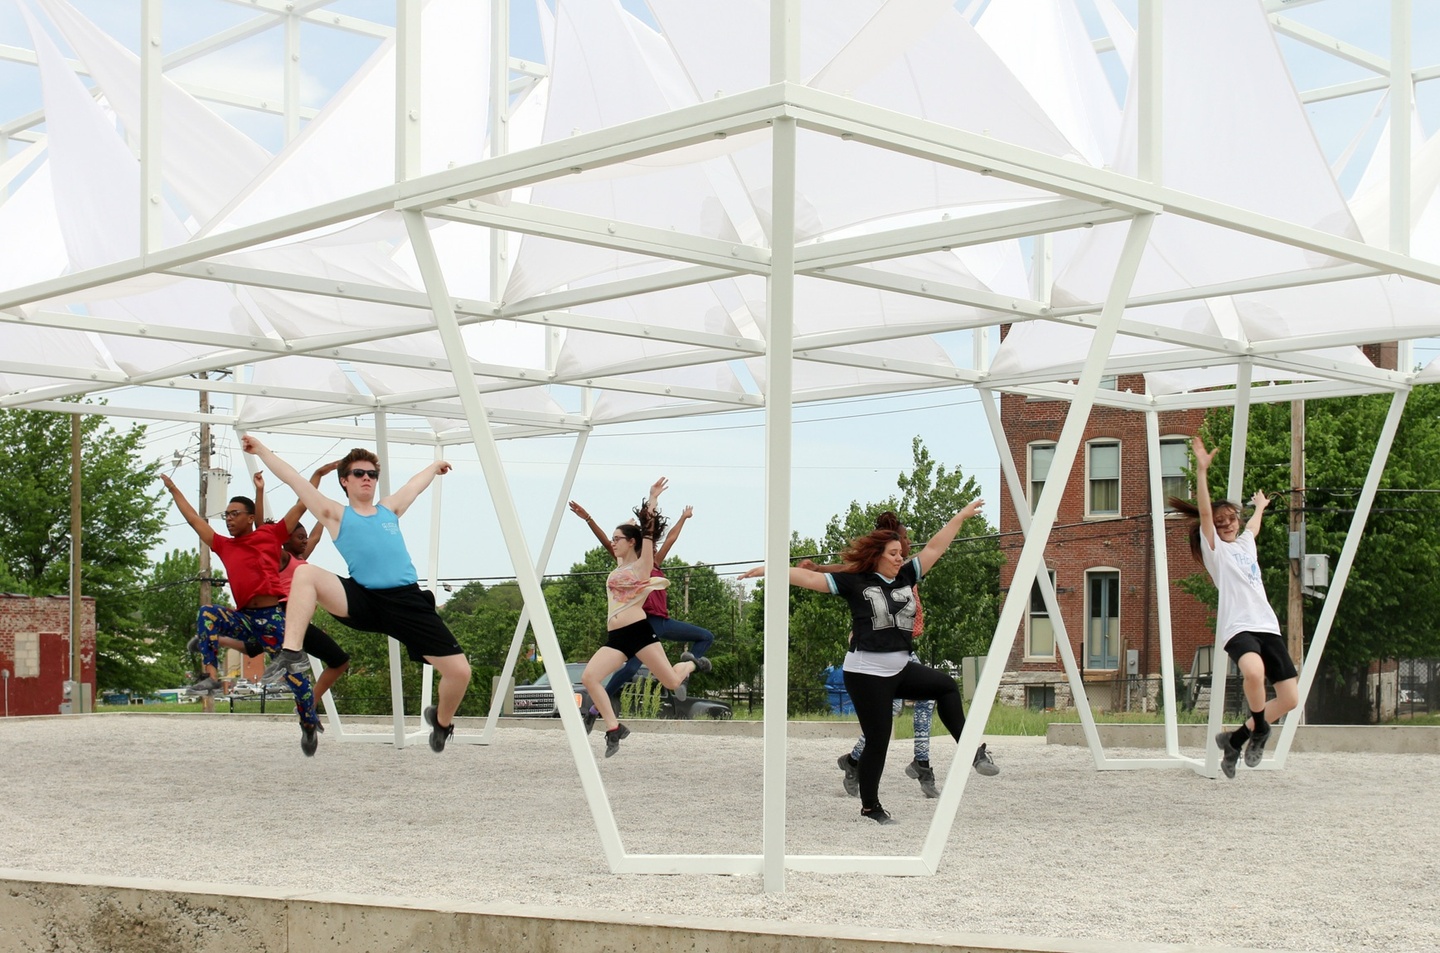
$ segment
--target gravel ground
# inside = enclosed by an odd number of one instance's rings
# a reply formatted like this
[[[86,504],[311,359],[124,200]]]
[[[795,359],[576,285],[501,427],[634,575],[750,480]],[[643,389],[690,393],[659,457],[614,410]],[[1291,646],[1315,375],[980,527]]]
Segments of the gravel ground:
[[[1285,772],[1244,772],[1235,782],[1209,781],[1187,771],[1095,772],[1087,750],[1013,738],[991,739],[1001,776],[971,779],[938,875],[918,878],[788,873],[785,892],[766,895],[757,876],[614,876],[608,872],[562,733],[519,727],[501,728],[494,746],[455,746],[438,757],[426,748],[323,741],[313,761],[302,757],[294,725],[262,718],[121,715],[0,721],[0,868],[293,887],[468,902],[507,902],[604,910],[1052,937],[1086,937],[1294,950],[1434,951],[1440,944],[1440,829],[1435,818],[1440,755],[1297,754]],[[639,724],[618,757],[600,763],[626,848],[632,852],[760,853],[761,739],[648,732]],[[902,824],[883,828],[858,817],[858,802],[843,795],[834,761],[845,745],[834,740],[790,740],[788,847],[794,853],[917,854],[934,806],[903,773],[910,743],[893,743],[880,796]],[[284,798],[314,827],[305,856],[274,832]],[[936,768],[948,762],[954,747],[936,739]],[[1240,827],[1233,820],[1246,813],[1263,819]]]

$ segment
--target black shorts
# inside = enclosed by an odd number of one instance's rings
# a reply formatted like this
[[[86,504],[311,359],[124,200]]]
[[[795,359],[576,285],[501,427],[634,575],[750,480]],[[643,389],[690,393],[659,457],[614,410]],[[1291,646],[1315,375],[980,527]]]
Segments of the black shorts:
[[[647,618],[617,629],[609,631],[605,646],[624,653],[628,659],[633,657],[646,647],[659,642]]]
[[[1280,635],[1273,633],[1242,632],[1234,635],[1225,643],[1225,651],[1238,664],[1242,655],[1253,652],[1259,654],[1262,660],[1265,675],[1273,684],[1297,677],[1298,673],[1290,657],[1285,640]]]
[[[347,577],[339,577],[346,595],[348,615],[342,620],[348,625],[361,631],[382,633],[395,639],[403,645],[412,661],[423,662],[426,656],[435,657],[463,655],[463,649],[436,611],[433,594],[423,590],[416,584],[384,589],[370,589]]]

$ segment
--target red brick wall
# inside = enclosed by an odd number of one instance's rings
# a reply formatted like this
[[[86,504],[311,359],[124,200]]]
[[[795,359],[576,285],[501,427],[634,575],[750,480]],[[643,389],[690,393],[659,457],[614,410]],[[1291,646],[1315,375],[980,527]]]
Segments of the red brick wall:
[[[0,679],[0,714],[19,715],[57,714],[64,699],[64,682],[70,677],[69,624],[69,599],[63,596],[31,597],[0,594],[0,668],[11,673],[10,679]],[[82,603],[82,679],[89,697],[94,698],[95,672],[95,611],[93,598],[83,598]],[[22,633],[36,633],[39,637],[39,675],[20,677],[16,664],[16,636]],[[4,697],[8,687],[8,710]]]
[[[1086,462],[1084,442],[1068,479],[1056,524],[1045,553],[1045,562],[1055,573],[1061,615],[1077,659],[1085,667],[1084,629],[1086,606],[1086,570],[1103,568],[1120,573],[1120,632],[1119,671],[1123,674],[1126,649],[1138,649],[1141,675],[1160,673],[1158,613],[1153,566],[1145,418],[1141,413],[1097,407],[1093,410],[1084,433],[1085,442],[1102,437],[1120,442],[1120,517],[1116,518],[1085,518]],[[1035,442],[1057,441],[1070,405],[1062,401],[1040,401],[1007,394],[1002,397],[1001,413],[1012,457],[1028,491],[1030,475],[1028,446]],[[1176,667],[1188,672],[1196,647],[1213,643],[1207,608],[1172,584],[1169,592]],[[1166,542],[1170,580],[1177,580],[1203,570],[1190,554],[1181,519],[1167,519]],[[1001,587],[1008,590],[1023,541],[1011,504],[998,507],[1006,564],[1001,571]],[[1025,659],[1025,625],[1022,621],[1006,670],[1026,675],[1063,671],[1058,655],[1052,662]],[[1203,420],[1203,410],[1162,413],[1159,436],[1193,435]],[[1143,376],[1120,377],[1118,389],[1143,393]]]

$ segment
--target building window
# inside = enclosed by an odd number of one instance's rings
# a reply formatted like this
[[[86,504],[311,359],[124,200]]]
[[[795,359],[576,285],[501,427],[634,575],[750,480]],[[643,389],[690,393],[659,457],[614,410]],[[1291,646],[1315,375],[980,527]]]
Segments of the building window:
[[[1049,473],[1055,452],[1055,443],[1033,443],[1029,447],[1029,478],[1030,504],[1033,513],[1037,505]]]
[[[1026,704],[1028,709],[1040,711],[1052,710],[1056,707],[1055,696],[1055,689],[1053,685],[1031,685],[1026,687]]]
[[[1189,439],[1184,437],[1171,437],[1160,440],[1161,483],[1162,497],[1167,501],[1164,505],[1164,512],[1169,513],[1176,512],[1175,508],[1168,503],[1170,496],[1188,500],[1192,495],[1186,470],[1189,463]]]
[[[1116,571],[1087,572],[1086,599],[1086,667],[1094,669],[1118,669],[1120,650],[1120,574]]]
[[[1087,444],[1087,516],[1120,516],[1120,443],[1113,441],[1098,441]]]
[[[1032,586],[1029,616],[1029,624],[1026,639],[1025,652],[1026,658],[1040,658],[1053,660],[1055,652],[1054,624],[1049,613],[1037,580]],[[1053,590],[1055,583],[1055,573],[1051,570],[1049,575]]]

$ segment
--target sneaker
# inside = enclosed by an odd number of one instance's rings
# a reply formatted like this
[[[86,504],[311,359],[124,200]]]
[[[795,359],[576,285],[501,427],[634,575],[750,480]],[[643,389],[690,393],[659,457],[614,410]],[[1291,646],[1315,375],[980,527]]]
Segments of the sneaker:
[[[424,721],[432,727],[429,739],[429,744],[432,750],[437,753],[443,752],[447,741],[454,733],[454,723],[443,727],[438,724],[438,711],[437,706],[430,706],[424,709],[423,716]]]
[[[976,772],[984,776],[998,776],[999,770],[987,748],[987,744],[983,743],[977,749],[975,756],[972,762],[973,767]]]
[[[905,767],[905,772],[910,778],[918,780],[923,794],[928,798],[939,798],[939,792],[935,785],[933,768],[928,765],[920,765],[916,759]]]
[[[310,668],[309,657],[305,652],[286,649],[282,649],[274,655],[262,673],[261,682],[266,685],[276,685],[284,681],[287,675],[308,672]]]
[[[1265,732],[1260,734],[1252,734],[1244,749],[1243,756],[1244,763],[1247,768],[1255,768],[1261,764],[1265,747],[1269,739],[1270,731]]]
[[[191,637],[187,643],[185,649],[186,654],[196,654],[199,652],[200,638],[198,634]]]
[[[844,773],[842,784],[847,795],[858,798],[859,793],[858,764],[852,761],[850,754],[846,753],[841,755],[837,761],[838,765]]]
[[[702,674],[711,672],[713,667],[711,660],[706,657],[696,658],[690,651],[685,651],[680,655],[679,660],[683,662],[688,661],[695,663],[695,671]]]
[[[898,823],[895,818],[880,805],[877,804],[873,809],[866,809],[862,808],[861,817],[872,820],[881,825],[888,825]]]
[[[598,718],[598,712],[593,706],[583,714],[583,722],[587,735],[593,732],[594,726]]]
[[[311,724],[301,724],[302,731],[301,748],[306,757],[313,757],[316,752],[318,745],[318,740],[319,726]]]
[[[222,691],[221,681],[212,676],[207,676],[185,689],[185,694],[200,697],[212,696]]]
[[[605,730],[605,738],[606,746],[604,756],[608,758],[619,752],[620,741],[629,736],[630,730],[621,723],[616,729]]]
[[[1215,737],[1215,741],[1222,751],[1221,769],[1227,779],[1234,779],[1236,775],[1236,766],[1241,754],[1240,749],[1231,745],[1231,732],[1220,732]]]

